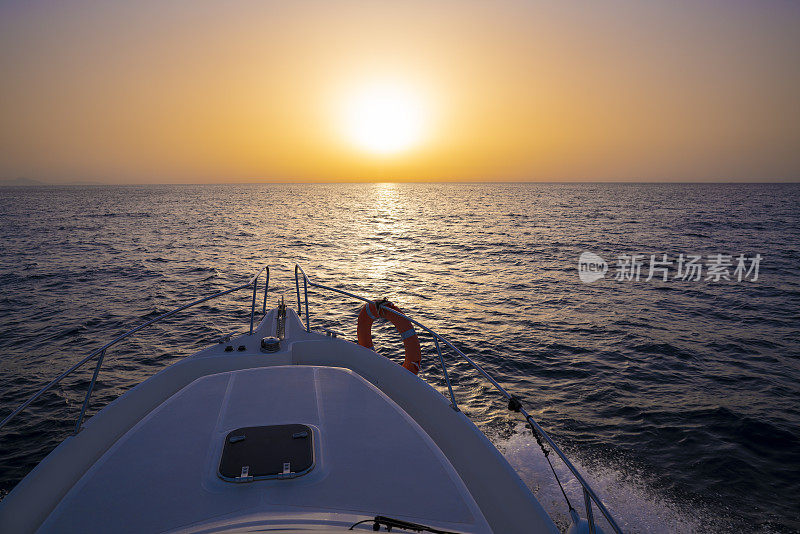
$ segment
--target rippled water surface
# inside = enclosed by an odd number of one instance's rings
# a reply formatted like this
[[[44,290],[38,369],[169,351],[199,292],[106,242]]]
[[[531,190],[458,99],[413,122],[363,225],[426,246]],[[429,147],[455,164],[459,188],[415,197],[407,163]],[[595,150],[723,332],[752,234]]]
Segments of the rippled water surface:
[[[542,424],[586,473],[627,531],[726,531],[754,526],[757,531],[798,531],[800,521],[800,187],[795,185],[447,184],[356,184],[348,185],[281,185],[0,188],[0,385],[1,417],[60,371],[122,331],[188,300],[242,283],[264,262],[272,266],[270,305],[282,294],[294,299],[293,264],[300,263],[312,279],[376,298],[385,296],[457,343],[525,401]],[[148,376],[227,333],[247,328],[250,296],[244,291],[153,327],[109,352],[94,396],[91,413]],[[450,353],[448,360],[459,402],[504,453],[552,514],[564,518],[567,509],[536,444],[486,384]],[[88,367],[39,400],[0,434],[0,487],[5,493],[71,431],[92,372]],[[644,281],[613,279],[618,255],[649,254],[763,255],[757,281]],[[333,328],[354,339],[357,303],[338,296],[310,293],[312,324]],[[606,278],[588,285],[578,280],[578,255],[588,250],[610,260]],[[400,359],[400,340],[387,327],[376,331],[376,344],[383,355]],[[422,376],[441,389],[443,382],[427,340]],[[566,485],[575,505],[581,502],[575,482]]]

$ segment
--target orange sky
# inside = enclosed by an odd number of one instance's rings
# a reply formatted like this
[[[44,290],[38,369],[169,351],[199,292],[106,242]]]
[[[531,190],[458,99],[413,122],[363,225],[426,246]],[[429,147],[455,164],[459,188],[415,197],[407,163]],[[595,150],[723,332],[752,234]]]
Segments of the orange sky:
[[[89,2],[0,2],[0,179],[29,178],[47,181],[161,182],[478,180],[797,181],[800,175],[800,5],[777,1],[505,2],[437,1],[411,2],[255,1]],[[343,134],[343,110],[348,97],[374,82],[409,87],[426,111],[424,133],[415,145],[395,154],[375,154],[364,150]]]

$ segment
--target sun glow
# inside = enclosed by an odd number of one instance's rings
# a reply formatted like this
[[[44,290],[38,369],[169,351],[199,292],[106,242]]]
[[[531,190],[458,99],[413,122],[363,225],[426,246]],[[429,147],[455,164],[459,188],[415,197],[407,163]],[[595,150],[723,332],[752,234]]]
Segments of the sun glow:
[[[389,155],[408,150],[421,143],[426,132],[426,112],[422,101],[418,94],[404,86],[392,84],[376,84],[362,88],[349,96],[344,107],[343,127],[346,138],[360,149],[379,155]]]

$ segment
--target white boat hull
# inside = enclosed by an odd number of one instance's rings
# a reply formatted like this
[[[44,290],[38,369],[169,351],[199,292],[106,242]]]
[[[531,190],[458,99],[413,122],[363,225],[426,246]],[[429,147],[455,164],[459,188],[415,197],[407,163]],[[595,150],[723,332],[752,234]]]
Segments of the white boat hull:
[[[379,514],[455,532],[474,533],[558,532],[550,518],[500,453],[463,413],[453,409],[446,398],[414,374],[372,351],[346,341],[306,332],[295,312],[288,310],[285,335],[278,352],[263,353],[258,342],[264,337],[276,335],[276,309],[267,314],[255,332],[201,351],[147,379],[92,417],[79,434],[64,441],[0,503],[0,529],[4,532],[44,532],[243,531],[269,529],[332,532]],[[227,482],[217,475],[225,435],[238,427],[301,423],[313,429],[315,465],[307,474],[288,479]]]

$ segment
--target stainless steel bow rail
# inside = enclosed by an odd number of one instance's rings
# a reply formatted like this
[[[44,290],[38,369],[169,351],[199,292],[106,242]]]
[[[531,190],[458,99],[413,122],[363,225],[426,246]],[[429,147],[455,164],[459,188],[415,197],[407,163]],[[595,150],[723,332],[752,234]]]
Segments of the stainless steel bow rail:
[[[423,324],[398,311],[378,303],[379,308],[393,313],[408,320],[413,324],[423,329],[433,337],[445,380],[449,392],[452,408],[458,410],[454,394],[440,347],[440,341],[451,348],[454,352],[465,360],[486,379],[506,398],[510,410],[521,413],[529,424],[547,459],[549,452],[544,449],[540,440],[544,439],[554,452],[558,455],[569,470],[582,487],[587,520],[590,534],[594,534],[596,529],[593,515],[592,502],[596,505],[611,527],[617,534],[622,534],[622,531],[599,497],[571,462],[545,431],[526,410],[518,398],[509,393],[475,361],[456,347],[449,341]],[[311,332],[308,301],[308,287],[322,289],[348,296],[367,303],[374,301],[350,292],[311,281],[299,265],[295,265],[295,280],[298,308],[298,314],[302,317],[302,312],[305,308],[306,331]],[[303,277],[304,301],[304,309],[301,305],[299,275]],[[578,516],[576,512],[564,493],[571,515]],[[554,476],[558,478],[553,469]]]
[[[120,335],[101,347],[92,352],[46,385],[3,419],[0,423],[0,430],[9,423],[12,419],[54,386],[66,377],[97,356],[97,363],[73,433],[79,433],[96,382],[107,350],[111,347],[135,333],[153,324],[163,320],[191,307],[246,288],[252,287],[252,298],[250,320],[250,334],[253,334],[256,303],[257,283],[261,274],[266,272],[262,310],[262,314],[266,312],[266,304],[269,285],[269,266],[264,266],[250,279],[245,283],[232,288],[193,301],[145,322],[134,328]]]

